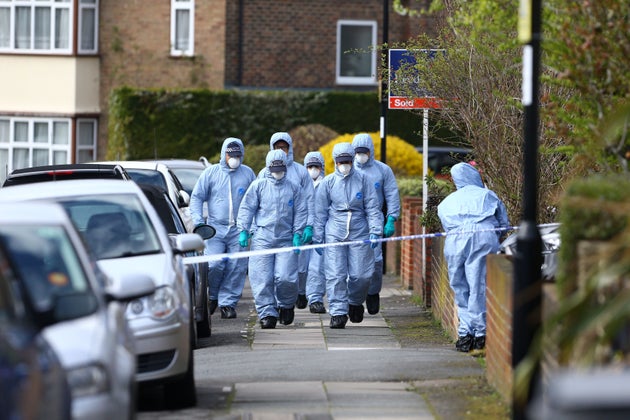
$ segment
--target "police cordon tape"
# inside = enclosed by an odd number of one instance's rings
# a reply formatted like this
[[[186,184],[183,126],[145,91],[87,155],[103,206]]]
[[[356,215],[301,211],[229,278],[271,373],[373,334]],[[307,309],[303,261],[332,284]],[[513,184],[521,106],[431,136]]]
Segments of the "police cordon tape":
[[[343,246],[361,245],[382,242],[386,242],[441,237],[452,235],[461,235],[492,231],[505,231],[518,230],[519,226],[508,226],[510,227],[465,231],[461,231],[449,233],[444,232],[393,237],[370,240],[361,240],[353,241],[303,245],[299,247],[286,247],[244,251],[211,255],[204,255],[189,257],[184,257],[182,260],[184,264],[193,264],[203,262],[208,262],[244,258],[288,252],[309,250],[314,249],[320,249]],[[557,223],[551,223],[547,224],[541,224],[537,226],[540,228],[560,225]]]

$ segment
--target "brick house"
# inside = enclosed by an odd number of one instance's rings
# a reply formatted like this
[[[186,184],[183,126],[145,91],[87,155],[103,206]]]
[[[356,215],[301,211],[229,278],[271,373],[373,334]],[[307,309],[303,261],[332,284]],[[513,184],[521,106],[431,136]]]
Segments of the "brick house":
[[[378,55],[370,46],[382,44],[384,0],[109,0],[4,0],[0,5],[0,183],[12,169],[42,164],[81,162],[104,158],[107,147],[107,115],[109,92],[119,86],[174,89],[185,88],[229,89],[233,88],[378,90],[376,74]],[[432,20],[426,17],[410,17],[394,14],[389,3],[389,45],[434,29]]]

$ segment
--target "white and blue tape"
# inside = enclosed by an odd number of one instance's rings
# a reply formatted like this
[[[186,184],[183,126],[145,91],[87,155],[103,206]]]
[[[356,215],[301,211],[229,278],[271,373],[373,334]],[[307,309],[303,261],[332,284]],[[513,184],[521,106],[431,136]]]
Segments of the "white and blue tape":
[[[244,251],[232,253],[226,253],[211,255],[203,255],[183,258],[183,263],[187,264],[244,258],[288,252],[292,252],[296,250],[302,251],[312,249],[321,249],[342,246],[349,246],[373,243],[374,242],[385,242],[411,240],[440,237],[451,235],[457,235],[472,234],[477,232],[494,231],[505,231],[518,230],[518,226],[510,226],[510,227],[487,229],[468,231],[461,231],[450,233],[443,232],[435,233],[412,235],[384,238],[373,240],[364,240],[316,244],[303,245],[299,247],[289,247],[254,250]],[[538,225],[539,228],[549,226],[557,225],[557,223]]]

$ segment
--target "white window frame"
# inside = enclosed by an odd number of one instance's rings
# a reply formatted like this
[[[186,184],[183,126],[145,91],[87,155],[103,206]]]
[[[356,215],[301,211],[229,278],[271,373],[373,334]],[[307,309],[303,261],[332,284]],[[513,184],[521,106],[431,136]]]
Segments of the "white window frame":
[[[98,36],[99,22],[99,0],[93,0],[89,3],[88,0],[80,0],[79,3],[78,26],[77,35],[77,44],[78,54],[95,54],[98,52],[99,40]],[[83,35],[84,13],[87,10],[93,10],[94,14],[94,33],[92,34],[94,41],[94,48],[90,49],[82,48]]]
[[[7,157],[6,168],[3,164],[0,170],[0,185],[5,181],[6,174],[23,167],[21,164],[19,168],[14,167],[14,157],[16,149],[28,150],[28,160],[24,163],[27,167],[36,165],[33,159],[34,150],[46,150],[48,155],[46,164],[65,163],[70,163],[78,158],[78,151],[92,150],[91,156],[95,159],[97,146],[98,122],[97,118],[77,118],[75,125],[71,118],[56,118],[36,117],[32,118],[22,117],[12,117],[0,115],[0,121],[9,122],[8,141],[0,141],[0,151]],[[90,145],[79,145],[79,122],[93,121],[92,141]],[[60,142],[55,142],[54,135],[54,123],[67,123],[67,137]],[[36,142],[34,126],[38,123],[43,123],[47,125],[47,142]],[[28,125],[26,141],[15,142],[15,125],[20,123]],[[64,152],[66,157],[65,162],[54,162],[56,152]],[[73,131],[76,141],[75,150],[72,149]]]
[[[336,83],[342,85],[378,85],[377,74],[377,21],[367,20],[338,20],[337,24],[336,55]],[[372,44],[361,47],[367,51],[359,53],[351,53],[342,50],[342,29],[348,26],[369,26],[371,30]],[[346,76],[341,74],[342,70],[342,57],[348,54],[370,54],[370,76]]]
[[[195,42],[194,35],[195,9],[195,4],[194,0],[171,0],[171,15],[170,48],[170,52],[171,56],[194,56],[194,46]],[[188,47],[185,49],[176,49],[177,41],[176,43],[177,29],[177,13],[181,11],[189,11],[188,30]]]
[[[74,45],[76,39],[78,54],[94,54],[98,53],[99,0],[53,0],[1,0],[0,5],[0,10],[8,11],[9,21],[8,28],[4,27],[0,29],[7,34],[8,45],[0,45],[0,53],[49,54],[69,55],[73,53]],[[35,8],[50,9],[50,43],[49,48],[36,48]],[[29,47],[17,47],[16,32],[16,8],[26,8],[30,10]],[[82,39],[83,12],[87,10],[93,10],[95,19],[93,31],[94,49],[85,49],[81,47]],[[68,16],[67,29],[68,43],[67,47],[55,47],[57,39],[56,14],[60,10],[66,10]],[[78,26],[76,29],[74,23],[76,10],[78,9]]]
[[[98,125],[98,121],[93,118],[78,118],[76,122],[76,149],[75,161],[78,163],[82,163],[96,160],[97,146]],[[92,143],[88,145],[81,144],[80,129],[82,122],[93,122],[92,132]],[[91,152],[91,157],[88,161],[84,161],[80,160],[81,153],[79,153],[85,151]]]

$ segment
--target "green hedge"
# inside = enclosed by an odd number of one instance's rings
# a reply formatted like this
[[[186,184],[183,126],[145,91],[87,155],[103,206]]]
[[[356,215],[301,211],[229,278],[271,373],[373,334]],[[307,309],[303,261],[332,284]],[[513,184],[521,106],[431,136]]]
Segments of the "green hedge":
[[[143,90],[122,87],[112,91],[109,103],[109,133],[107,159],[129,159],[178,157],[197,160],[199,156],[214,156],[219,152],[224,139],[230,136],[239,137],[248,145],[267,144],[271,134],[277,131],[288,131],[299,125],[317,123],[322,124],[340,133],[349,133],[379,131],[380,106],[376,93],[345,92],[333,91],[325,92],[279,91]],[[395,135],[414,145],[421,145],[421,116],[408,111],[390,110],[387,119],[388,134]]]

